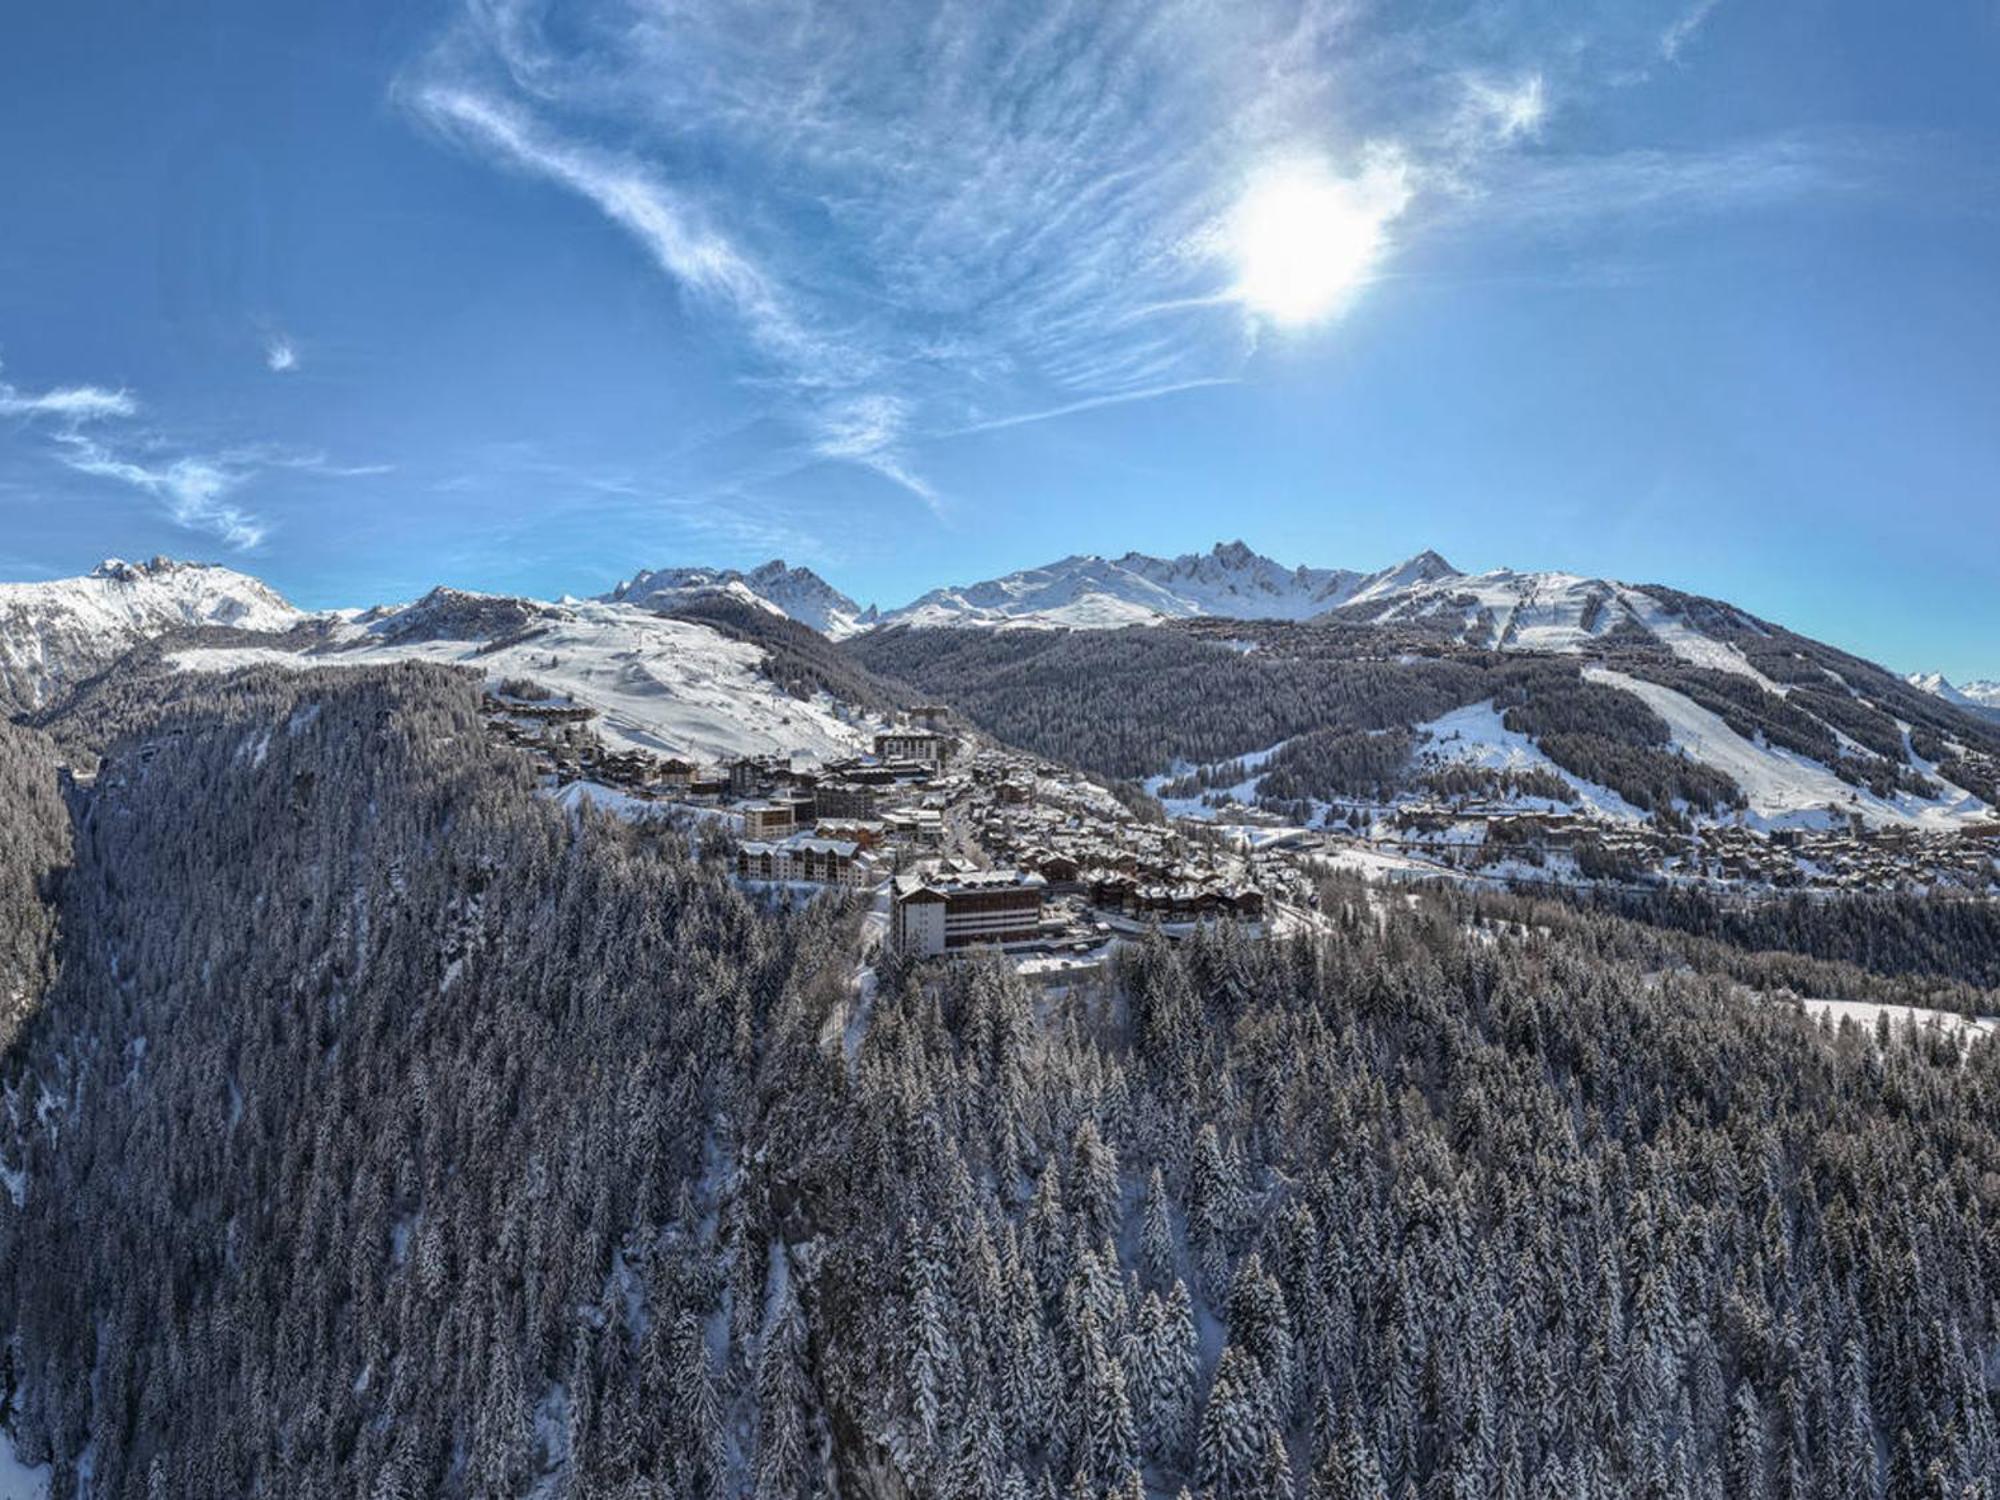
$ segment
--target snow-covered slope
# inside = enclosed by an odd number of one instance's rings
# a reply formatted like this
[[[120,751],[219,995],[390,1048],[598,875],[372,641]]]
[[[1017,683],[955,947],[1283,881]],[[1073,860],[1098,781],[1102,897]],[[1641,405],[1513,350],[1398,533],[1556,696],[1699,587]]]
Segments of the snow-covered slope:
[[[874,609],[863,610],[855,601],[827,583],[807,567],[789,567],[783,560],[775,559],[747,572],[731,569],[684,567],[642,571],[604,596],[602,602],[628,604],[657,611],[705,594],[726,593],[771,612],[789,617],[837,640],[875,623]]]
[[[1756,678],[1762,687],[1771,685],[1746,662],[1741,650],[1710,633],[1673,606],[1669,594],[1610,580],[1560,572],[1523,572],[1501,569],[1477,575],[1449,575],[1382,588],[1343,607],[1337,618],[1359,623],[1420,624],[1443,629],[1463,643],[1500,650],[1572,654],[1614,644],[1651,640],[1693,664]],[[1725,606],[1719,606],[1730,628],[1762,633],[1762,622]]]
[[[283,632],[306,617],[261,581],[222,567],[157,558],[138,565],[109,559],[86,576],[38,583],[0,583],[0,707],[35,708],[70,684],[97,671],[135,645],[170,630],[195,626],[230,626],[253,631]]]
[[[865,749],[873,725],[823,694],[801,702],[761,673],[765,652],[696,622],[670,619],[632,605],[595,602],[557,604],[439,589],[410,605],[353,616],[334,626],[331,639],[306,653],[262,646],[194,648],[174,654],[172,662],[185,670],[224,670],[252,664],[321,668],[415,660],[477,668],[495,685],[509,678],[527,678],[600,712],[594,726],[608,745],[707,760],[741,754],[796,753],[825,758]]]
[[[1132,552],[1115,560],[1083,555],[964,587],[938,589],[880,618],[884,625],[1109,628],[1197,617],[1300,620],[1323,616],[1354,624],[1410,624],[1441,631],[1464,643],[1499,650],[1574,654],[1621,642],[1651,640],[1694,664],[1767,680],[1709,626],[1761,634],[1762,622],[1726,606],[1705,604],[1713,618],[1698,624],[1670,592],[1568,573],[1501,570],[1465,575],[1432,550],[1376,572],[1283,566],[1236,542],[1217,545],[1211,552],[1166,560]]]
[[[1909,673],[1906,680],[1921,691],[1927,692],[1959,707],[2000,717],[2000,680],[1978,679],[1956,686],[1940,673]]]
[[[1944,782],[1938,797],[1922,798],[1901,791],[1887,798],[1843,781],[1826,764],[1789,749],[1745,738],[1714,713],[1673,689],[1609,669],[1586,667],[1585,678],[1636,695],[1668,725],[1674,750],[1729,776],[1746,795],[1750,822],[1759,827],[1838,827],[1852,814],[1870,824],[1943,829],[1988,816],[1991,810],[1973,794]]]
[[[949,626],[1111,628],[1202,616],[1249,619],[1307,619],[1381,590],[1457,575],[1442,558],[1429,551],[1378,574],[1302,566],[1289,569],[1237,542],[1217,544],[1210,552],[1165,559],[1134,552],[1112,559],[1083,554],[972,585],[934,589],[911,604],[883,615],[881,623],[928,627]]]

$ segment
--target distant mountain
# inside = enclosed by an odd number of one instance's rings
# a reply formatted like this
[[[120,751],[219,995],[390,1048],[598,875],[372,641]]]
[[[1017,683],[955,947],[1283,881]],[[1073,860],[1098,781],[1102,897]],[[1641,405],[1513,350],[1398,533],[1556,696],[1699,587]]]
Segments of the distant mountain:
[[[790,566],[777,558],[748,572],[700,567],[683,567],[643,571],[602,597],[606,603],[626,603],[640,608],[663,610],[705,595],[726,594],[794,620],[837,640],[875,623],[874,609],[866,610],[807,568]]]
[[[69,684],[96,672],[139,643],[172,630],[200,626],[225,626],[270,633],[288,629],[307,617],[260,580],[217,566],[158,557],[140,564],[109,559],[84,577],[33,583],[0,583],[0,709],[34,709]]]
[[[512,638],[541,626],[569,618],[571,613],[560,606],[512,596],[492,595],[439,586],[412,603],[394,606],[380,606],[352,616],[352,623],[364,627],[365,633],[348,636],[338,644],[349,647],[362,644],[414,644],[436,640],[488,642]]]
[[[1906,679],[1912,686],[1962,708],[2000,718],[2000,680],[1982,679],[1973,680],[1956,686],[1940,673],[1909,673]]]
[[[1731,606],[1692,599],[1675,591],[1559,572],[1519,572],[1508,568],[1468,576],[1430,549],[1377,572],[1281,565],[1238,542],[1219,544],[1208,553],[1164,559],[1133,552],[1116,559],[1080,555],[964,587],[940,588],[880,617],[883,626],[1101,629],[1200,618],[1279,620],[1324,619],[1340,623],[1408,626],[1465,645],[1499,650],[1575,654],[1651,640],[1691,663],[1741,671],[1743,654],[1718,638],[1762,623]]]
[[[1218,543],[1210,552],[1165,559],[1131,551],[1115,560],[1084,554],[967,586],[935,589],[906,607],[883,614],[880,623],[924,628],[949,627],[1115,628],[1197,617],[1298,620],[1314,617],[1381,589],[1458,576],[1438,554],[1427,552],[1380,573],[1301,566],[1289,569],[1238,542]]]

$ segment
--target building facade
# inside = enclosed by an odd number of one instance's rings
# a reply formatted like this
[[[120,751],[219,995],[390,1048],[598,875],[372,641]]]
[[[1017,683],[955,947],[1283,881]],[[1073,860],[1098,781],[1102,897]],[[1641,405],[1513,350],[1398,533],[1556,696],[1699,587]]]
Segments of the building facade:
[[[935,767],[942,764],[948,756],[950,743],[947,737],[927,729],[904,729],[882,732],[873,737],[874,756],[884,760],[912,762]]]
[[[852,841],[798,835],[777,842],[748,840],[738,847],[737,874],[746,880],[797,881],[861,889],[874,884],[879,877],[879,866],[872,855]]]
[[[983,944],[1012,944],[1038,939],[1046,881],[1039,875],[1012,869],[903,875],[895,883],[890,936],[899,951],[915,956],[935,956]]]

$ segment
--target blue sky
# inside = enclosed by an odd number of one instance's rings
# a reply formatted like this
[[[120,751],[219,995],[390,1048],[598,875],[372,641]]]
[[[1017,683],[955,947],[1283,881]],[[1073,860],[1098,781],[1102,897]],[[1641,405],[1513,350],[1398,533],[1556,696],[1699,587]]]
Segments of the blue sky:
[[[74,0],[13,15],[0,79],[0,577],[71,574],[107,554],[204,556],[257,572],[309,606],[406,597],[437,581],[548,594],[596,591],[642,566],[791,559],[878,603],[1079,551],[1188,551],[1234,536],[1284,560],[1372,568],[1430,545],[1465,567],[1559,567],[1710,592],[1901,667],[2000,675],[2000,5],[1781,0],[1489,4],[1132,0],[1046,4],[684,0],[293,6],[199,0],[172,7]]]

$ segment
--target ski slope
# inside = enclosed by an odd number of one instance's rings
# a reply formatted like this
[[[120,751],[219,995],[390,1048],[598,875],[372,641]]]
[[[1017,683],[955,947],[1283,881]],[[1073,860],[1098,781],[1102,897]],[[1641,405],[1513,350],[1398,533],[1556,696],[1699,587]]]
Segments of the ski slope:
[[[1928,800],[1901,793],[1888,800],[1842,780],[1823,763],[1794,751],[1745,739],[1718,716],[1677,691],[1611,669],[1593,666],[1583,669],[1587,680],[1621,689],[1643,700],[1668,726],[1674,748],[1736,780],[1749,802],[1749,821],[1757,827],[1833,827],[1855,813],[1873,825],[1944,829],[1985,816],[1990,810],[1978,799],[1954,788],[1943,797]]]
[[[418,661],[478,669],[491,686],[506,678],[526,677],[599,711],[594,727],[608,746],[705,761],[731,756],[789,753],[827,759],[864,750],[876,725],[822,694],[804,701],[790,697],[760,673],[765,654],[754,645],[729,639],[709,627],[618,604],[572,603],[559,608],[543,627],[499,648],[477,640],[386,640],[378,628],[348,623],[330,645],[305,654],[272,647],[192,648],[168,658],[178,670],[219,671],[258,664],[307,669]]]
[[[1578,807],[1598,817],[1621,822],[1643,822],[1647,815],[1612,790],[1581,778],[1557,765],[1530,738],[1506,727],[1502,714],[1491,700],[1458,709],[1416,727],[1420,742],[1418,756],[1443,764],[1463,764],[1495,771],[1523,773],[1538,771],[1557,777],[1571,787]]]

